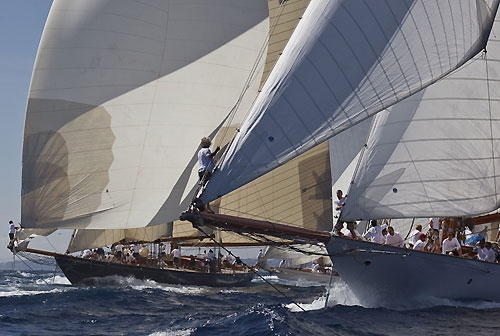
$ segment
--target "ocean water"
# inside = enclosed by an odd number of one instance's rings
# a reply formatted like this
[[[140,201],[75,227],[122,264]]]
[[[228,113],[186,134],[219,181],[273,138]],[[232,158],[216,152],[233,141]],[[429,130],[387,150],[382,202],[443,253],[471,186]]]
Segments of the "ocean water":
[[[306,283],[296,283],[284,282],[272,276],[266,278],[307,311],[300,309],[261,280],[256,280],[250,287],[226,289],[190,286],[170,285],[119,277],[107,279],[105,286],[95,287],[72,286],[62,274],[40,271],[0,271],[0,335],[151,335],[155,336],[206,335],[451,335],[500,335],[500,303],[481,301],[456,302],[443,300],[433,300],[409,309],[361,306],[345,284],[335,283],[331,290],[328,305],[325,309],[325,288]]]

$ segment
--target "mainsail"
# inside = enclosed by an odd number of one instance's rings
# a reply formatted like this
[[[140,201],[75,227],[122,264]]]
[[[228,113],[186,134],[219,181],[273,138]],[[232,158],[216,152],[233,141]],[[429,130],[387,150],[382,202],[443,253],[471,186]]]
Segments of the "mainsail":
[[[208,135],[215,135],[246,86],[268,34],[267,0],[122,1],[117,0],[87,1],[83,0],[67,1],[54,0],[42,37],[34,69],[27,109],[23,154],[22,225],[27,228],[125,229],[164,224],[175,219],[188,205],[197,181],[196,156],[200,137]],[[248,87],[248,94],[240,104],[241,110],[232,120],[238,123],[254,98],[261,78],[262,66]]]
[[[215,199],[279,166],[329,138],[430,85],[462,65],[484,48],[499,1],[476,1],[460,0],[453,4],[435,0],[397,0],[381,2],[339,0],[335,1],[317,1],[310,4],[242,127],[228,151],[228,155],[213,176],[201,198],[205,203]]]
[[[487,47],[488,52],[474,58],[457,71],[430,87],[378,114],[365,152],[342,214],[343,219],[396,218],[442,216],[467,216],[483,214],[500,208],[500,181],[499,177],[500,163],[499,131],[500,127],[500,92],[497,87],[500,82],[500,44],[497,37],[500,33],[500,19],[497,15]]]
[[[302,226],[306,223],[315,223],[312,216],[319,213],[331,214],[331,205],[327,203],[331,195],[327,192],[323,192],[322,200],[318,196],[317,188],[324,190],[328,182],[318,186],[316,180],[309,178],[313,172],[322,175],[328,170],[326,149],[318,156],[318,150],[314,150],[309,154],[305,152],[305,157],[285,168],[288,172],[286,184],[301,185],[308,191],[301,194],[309,199],[304,205],[298,204],[298,200],[291,198],[296,202],[289,202],[288,206],[293,209],[293,213],[282,209],[273,207],[273,204],[259,202],[259,204],[249,201],[249,194],[255,195],[265,193],[268,197],[278,199],[285,191],[283,185],[277,184],[255,183],[243,187],[221,199],[220,204],[212,205],[213,209],[226,214],[243,213],[247,216],[267,214],[272,219],[297,224]],[[121,239],[152,241],[164,237],[180,238],[199,237],[201,233],[188,222],[176,221],[170,224],[164,229],[158,230],[157,226],[164,228],[165,224],[160,224],[164,219],[161,209],[147,227],[140,230],[136,229],[78,230],[71,241],[68,251],[82,250],[82,248],[108,245]],[[291,0],[284,2],[277,0],[269,0],[269,32],[267,54],[265,60],[263,74],[260,80],[262,86],[286,44],[310,0]],[[222,147],[228,143],[239,125],[234,119],[232,124],[223,126],[219,131],[213,142]],[[255,239],[249,239],[230,232],[219,232],[218,237],[223,243],[256,243]],[[306,159],[309,164],[314,163],[316,170],[305,174],[297,174],[298,163]],[[329,215],[322,217],[322,222],[328,224]],[[274,176],[268,176],[267,181],[275,182]],[[205,232],[212,234],[211,228],[205,228]],[[250,91],[248,97],[252,94],[256,97],[256,91]],[[203,240],[198,243],[210,242],[210,240]],[[254,80],[259,80],[259,73]],[[317,163],[323,162],[322,167]]]

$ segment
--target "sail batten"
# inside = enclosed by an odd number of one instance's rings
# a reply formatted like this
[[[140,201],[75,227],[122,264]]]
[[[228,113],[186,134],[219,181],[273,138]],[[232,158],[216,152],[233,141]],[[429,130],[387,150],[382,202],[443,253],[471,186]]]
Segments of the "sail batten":
[[[258,98],[231,147],[226,158],[214,175],[202,196],[203,201],[210,201],[248,182],[286,162],[310,148],[347,129],[382,110],[412,95],[457,69],[480,51],[484,46],[498,5],[498,1],[459,1],[461,6],[447,6],[435,0],[389,1],[381,3],[339,0],[326,2],[311,2]],[[462,10],[466,5],[470,9]]]

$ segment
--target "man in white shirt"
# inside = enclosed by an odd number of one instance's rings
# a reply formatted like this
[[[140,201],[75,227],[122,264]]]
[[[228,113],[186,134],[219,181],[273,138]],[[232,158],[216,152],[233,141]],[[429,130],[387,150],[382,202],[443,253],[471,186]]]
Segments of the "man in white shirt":
[[[422,233],[422,225],[418,224],[416,227],[416,229],[411,232],[408,239],[409,243],[413,246],[417,243],[420,238],[420,236]]]
[[[140,254],[139,254],[141,247],[141,245],[139,244],[133,244],[131,248],[133,252],[133,256],[135,259],[139,258]]]
[[[288,260],[286,259],[282,259],[281,262],[280,262],[278,267],[283,268],[289,267],[288,266]]]
[[[382,234],[382,227],[378,225],[377,221],[375,220],[371,220],[371,228],[365,233],[364,238],[375,243],[382,244],[385,242],[384,236]]]
[[[403,239],[399,233],[394,231],[393,227],[388,226],[388,233],[386,236],[385,245],[388,245],[398,247],[402,247],[403,245]]]
[[[440,226],[440,222],[438,217],[432,217],[434,218],[429,218],[429,223],[430,229],[437,230],[438,230],[439,233]]]
[[[455,239],[454,232],[452,231],[448,231],[447,238],[443,241],[442,246],[442,254],[455,255],[462,256],[462,252],[460,243],[458,241],[456,237]]]
[[[336,235],[340,236],[342,235],[341,231],[343,227],[344,221],[340,220],[340,216],[341,212],[342,209],[345,204],[346,197],[343,196],[343,191],[339,189],[336,194],[338,199],[334,201],[335,218],[338,218],[337,222],[334,227]],[[351,232],[351,238],[352,236],[355,240],[357,236],[354,230],[355,228],[355,223],[353,222],[345,222],[347,225],[347,229]]]
[[[485,240],[483,239],[481,239],[478,244],[476,248],[477,256],[478,259],[482,261],[486,261],[486,255]]]
[[[85,258],[90,258],[92,254],[92,251],[90,249],[86,249],[86,251],[85,249],[82,255],[82,258],[87,259]]]
[[[200,180],[204,179],[203,184],[207,182],[211,176],[216,163],[214,158],[220,149],[220,147],[216,148],[213,153],[210,150],[211,140],[207,137],[203,137],[200,144],[201,148],[198,153],[198,158],[199,166],[198,172]]]
[[[423,251],[426,245],[426,241],[427,237],[425,234],[421,233],[419,236],[418,240],[413,244],[413,248],[414,250],[418,250]]]
[[[177,247],[172,251],[173,257],[173,261],[176,266],[180,265],[181,256],[182,256],[180,249]]]
[[[485,254],[486,256],[485,261],[493,263],[495,263],[496,259],[496,254],[492,247],[491,243],[490,242],[486,242],[485,247]]]
[[[15,236],[16,229],[14,224],[12,220],[10,220],[9,223],[9,235],[10,241],[14,240]]]

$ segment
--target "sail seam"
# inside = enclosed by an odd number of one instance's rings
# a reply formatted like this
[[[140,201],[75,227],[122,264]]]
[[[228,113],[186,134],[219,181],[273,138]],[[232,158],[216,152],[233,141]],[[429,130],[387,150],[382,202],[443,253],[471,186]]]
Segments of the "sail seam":
[[[485,51],[484,57],[485,57],[486,79],[487,86],[488,102],[488,107],[490,118],[490,129],[491,141],[492,159],[494,179],[495,203],[496,204],[498,204],[497,185],[496,176],[495,153],[494,139],[499,141],[499,138],[495,139],[493,133],[493,126],[492,113],[490,97],[490,84],[489,80],[488,61],[488,57],[486,52]]]
[[[400,63],[398,57],[395,57],[394,60],[398,65],[400,69],[402,76],[409,92],[412,90],[401,64]],[[408,49],[411,50],[410,46],[404,33],[402,29],[400,32],[403,40]],[[398,22],[397,18],[395,14],[390,6],[387,6],[395,22]],[[407,5],[406,1],[403,1],[407,7],[407,17],[411,15],[412,9]],[[416,70],[418,67],[412,52],[410,55]],[[416,72],[419,78],[420,86],[424,86],[423,85],[422,79],[418,70]],[[381,66],[387,79],[389,79],[383,67],[381,62],[377,62],[377,65]],[[392,42],[387,44],[390,45],[392,50]],[[396,93],[394,98],[399,99]],[[415,26],[417,31],[418,31],[418,26]],[[392,40],[387,39],[389,43]],[[388,80],[389,84],[392,81]],[[391,85],[392,88],[392,82]],[[430,69],[430,64],[429,67]]]
[[[142,142],[142,146],[141,152],[139,158],[139,166],[140,166],[144,157],[144,151],[146,143],[146,139],[148,135],[148,131],[151,125],[151,119],[153,111],[154,102],[157,97],[158,93],[158,89],[164,62],[165,58],[165,54],[167,43],[166,44],[168,33],[169,20],[170,8],[170,0],[168,0],[166,9],[165,14],[165,28],[164,33],[165,39],[162,41],[163,45],[162,57],[159,66],[157,77],[154,83],[154,93],[151,102],[149,110],[148,120],[146,124],[146,129],[144,133],[144,137]],[[139,177],[139,174],[136,174],[134,184],[131,200],[128,205],[128,209],[131,210],[135,200],[136,196],[136,190]],[[128,228],[129,223],[131,214],[132,211],[127,211],[127,218],[124,224],[124,229]]]

